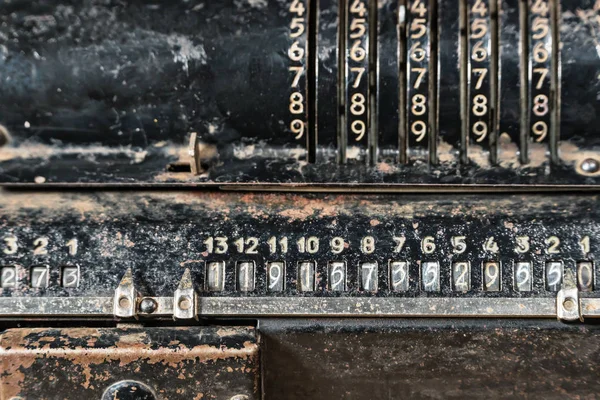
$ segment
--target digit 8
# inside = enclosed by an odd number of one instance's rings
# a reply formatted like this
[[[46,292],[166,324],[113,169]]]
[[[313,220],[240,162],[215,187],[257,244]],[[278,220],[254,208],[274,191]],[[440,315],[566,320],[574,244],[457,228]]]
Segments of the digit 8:
[[[539,117],[544,116],[548,113],[548,98],[546,95],[540,94],[541,95],[537,95],[534,99],[534,106],[533,111],[535,115]]]
[[[426,113],[426,97],[421,94],[417,94],[412,97],[412,113],[417,116],[420,116]]]
[[[473,114],[480,117],[486,114],[488,110],[487,104],[488,102],[487,97],[481,94],[479,94],[474,97],[474,104],[472,108],[472,110]]]

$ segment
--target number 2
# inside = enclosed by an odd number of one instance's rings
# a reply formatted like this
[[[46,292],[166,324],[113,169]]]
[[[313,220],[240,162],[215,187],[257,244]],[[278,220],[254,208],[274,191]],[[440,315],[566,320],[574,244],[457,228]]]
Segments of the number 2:
[[[36,255],[47,255],[48,253],[47,247],[49,242],[47,238],[43,237],[40,237],[34,241],[34,250],[33,254]]]
[[[558,254],[559,252],[560,240],[559,238],[555,236],[551,236],[545,240],[545,244],[549,246],[547,248],[546,250],[547,254]]]

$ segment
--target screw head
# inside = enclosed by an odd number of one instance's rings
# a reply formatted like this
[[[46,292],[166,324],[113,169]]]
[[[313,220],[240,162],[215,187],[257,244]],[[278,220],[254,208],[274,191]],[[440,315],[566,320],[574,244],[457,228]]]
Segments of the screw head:
[[[570,312],[574,310],[576,306],[575,301],[573,298],[566,298],[563,303],[563,307],[565,310]]]
[[[190,309],[192,305],[191,300],[188,296],[183,296],[179,298],[178,305],[181,310],[188,310]]]
[[[122,296],[121,298],[120,296],[118,303],[120,308],[128,308],[131,306],[131,302],[130,298],[126,296]]]
[[[158,306],[157,302],[154,299],[150,298],[143,298],[141,301],[139,306],[140,312],[147,314],[151,314],[151,313],[155,312]]]
[[[595,173],[599,171],[600,169],[600,163],[597,159],[590,158],[583,160],[583,161],[581,165],[581,170],[587,173]]]

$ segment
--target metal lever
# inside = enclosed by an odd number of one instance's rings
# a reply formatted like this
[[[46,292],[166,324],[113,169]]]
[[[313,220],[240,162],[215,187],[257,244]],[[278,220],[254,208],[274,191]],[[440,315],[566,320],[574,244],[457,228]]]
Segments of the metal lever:
[[[137,318],[137,314],[136,312],[139,295],[134,286],[132,270],[128,268],[115,292],[113,303],[113,312],[116,318],[130,318],[134,317]]]
[[[178,287],[174,294],[173,307],[173,319],[197,319],[197,295],[193,288],[193,283],[190,270],[186,268]]]
[[[570,270],[566,270],[564,276],[564,283],[562,288],[557,295],[557,319],[564,321],[575,321],[579,320],[583,322],[583,317],[581,312],[581,308],[578,288],[577,287],[576,280],[574,272]]]

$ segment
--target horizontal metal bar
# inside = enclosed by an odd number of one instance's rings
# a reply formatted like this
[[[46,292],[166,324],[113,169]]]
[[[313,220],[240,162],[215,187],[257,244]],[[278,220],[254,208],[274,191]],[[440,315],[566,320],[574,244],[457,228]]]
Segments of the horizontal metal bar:
[[[43,317],[47,316],[62,317],[95,317],[112,316],[113,312],[113,299],[108,297],[20,297],[11,297],[7,298],[0,298],[0,317],[11,316],[20,316]]]
[[[556,300],[551,298],[369,298],[260,297],[211,297],[198,299],[198,312],[201,317],[259,317],[263,316],[278,317],[297,317],[301,316],[320,317],[371,317],[375,316],[388,317],[517,317],[556,318]],[[113,317],[113,299],[108,297],[88,298],[40,298],[13,297],[0,299],[0,317],[76,317],[80,316],[95,317]],[[173,299],[169,297],[153,298],[157,303],[156,311],[148,316],[163,317],[171,317],[173,310]],[[596,304],[600,310],[600,299]]]
[[[423,298],[311,298],[304,297],[286,298],[215,298],[202,298],[199,310],[200,315],[228,316],[239,315],[274,316],[305,316],[316,317],[320,316],[367,317],[373,316],[392,317],[551,317],[556,318],[556,304],[554,299],[548,298]]]
[[[585,318],[600,318],[600,298],[580,298],[580,305],[582,316]]]

